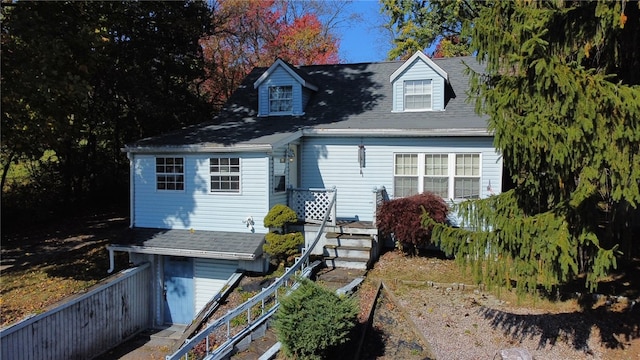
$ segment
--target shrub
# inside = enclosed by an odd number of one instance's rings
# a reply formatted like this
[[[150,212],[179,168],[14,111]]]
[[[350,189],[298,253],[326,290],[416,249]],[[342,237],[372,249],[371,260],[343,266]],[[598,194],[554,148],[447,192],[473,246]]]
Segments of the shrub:
[[[272,232],[265,235],[265,243],[263,246],[263,250],[271,256],[276,263],[280,263],[281,261],[290,262],[295,255],[299,253],[299,248],[304,242],[304,238],[302,233],[298,232],[283,234]]]
[[[448,207],[442,198],[429,192],[419,194],[403,198],[395,199],[384,203],[378,209],[376,218],[379,230],[384,235],[394,235],[398,242],[404,247],[420,247],[431,243],[431,232],[433,225],[426,227],[422,227],[422,215],[424,210],[432,220],[438,223],[446,223],[448,212]]]
[[[281,204],[275,204],[270,210],[264,219],[264,226],[271,228],[284,228],[288,224],[296,223],[298,221],[296,213],[292,209],[285,205]]]
[[[347,343],[350,334],[355,327],[359,310],[358,306],[353,298],[340,297],[334,293],[303,277],[298,288],[286,297],[282,299],[274,320],[274,325],[278,339],[282,344],[283,351],[287,357],[298,359],[323,359],[338,358],[337,353],[341,345]]]
[[[291,263],[295,255],[299,253],[299,248],[304,242],[304,237],[302,233],[298,232],[287,232],[287,225],[298,221],[295,211],[285,205],[279,204],[273,206],[264,219],[264,226],[268,227],[272,230],[265,237],[265,243],[262,249],[273,258],[271,259],[277,264],[283,261]]]

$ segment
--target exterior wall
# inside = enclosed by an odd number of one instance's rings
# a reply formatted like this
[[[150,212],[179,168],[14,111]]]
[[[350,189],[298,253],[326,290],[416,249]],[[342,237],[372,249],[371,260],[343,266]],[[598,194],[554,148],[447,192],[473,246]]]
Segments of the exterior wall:
[[[269,209],[269,158],[266,154],[254,153],[232,154],[165,154],[161,156],[170,156],[183,157],[185,162],[185,191],[156,191],[155,155],[136,154],[132,161],[133,184],[132,191],[132,226],[137,227],[146,227],[166,229],[193,229],[197,230],[246,232],[251,231],[241,222],[251,215],[255,222],[254,228],[257,233],[266,233],[263,223],[263,219]],[[210,193],[209,158],[215,156],[241,157],[241,176],[240,193]]]
[[[285,86],[290,85],[292,86],[293,104],[293,114],[303,114],[302,85],[294,78],[282,67],[277,67],[270,76],[263,81],[258,88],[259,102],[259,108],[258,110],[259,116],[265,116],[269,115],[269,86]]]
[[[393,111],[403,111],[404,107],[403,84],[404,80],[432,80],[432,111],[439,111],[444,110],[444,102],[445,80],[428,65],[420,59],[416,59],[413,64],[406,69],[401,75],[396,78],[392,86],[393,88]]]
[[[198,314],[211,299],[223,289],[229,279],[238,269],[238,261],[207,259],[200,259],[196,258],[194,262],[195,301],[195,314]]]
[[[384,186],[392,199],[393,198],[394,170],[394,153],[459,152],[479,152],[481,156],[481,198],[491,195],[487,189],[490,180],[493,193],[501,193],[502,161],[494,149],[491,137],[481,138],[453,138],[449,137],[419,138],[305,138],[302,148],[301,177],[301,188],[329,188],[337,186],[337,217],[342,218],[356,218],[362,221],[369,221],[373,220],[374,200],[373,188]],[[365,145],[365,165],[361,170],[358,159],[358,145]]]

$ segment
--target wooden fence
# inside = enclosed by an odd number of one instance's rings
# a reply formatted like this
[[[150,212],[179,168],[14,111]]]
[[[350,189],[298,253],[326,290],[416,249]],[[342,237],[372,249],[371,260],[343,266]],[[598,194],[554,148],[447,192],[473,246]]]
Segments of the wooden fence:
[[[86,293],[44,313],[33,316],[8,327],[0,330],[0,359],[7,360],[21,359],[30,360],[63,359],[90,359],[97,356],[151,326],[152,313],[150,308],[151,296],[152,272],[149,264],[144,264],[138,267],[125,270],[111,277],[104,283],[91,289]]]

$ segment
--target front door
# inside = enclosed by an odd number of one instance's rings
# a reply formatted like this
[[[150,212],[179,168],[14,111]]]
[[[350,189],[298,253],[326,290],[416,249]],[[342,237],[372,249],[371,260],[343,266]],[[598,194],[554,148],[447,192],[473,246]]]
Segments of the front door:
[[[190,324],[194,316],[194,309],[195,305],[194,301],[193,270],[193,258],[173,257],[167,256],[164,260],[164,292],[165,304],[164,319],[165,323],[178,324]]]

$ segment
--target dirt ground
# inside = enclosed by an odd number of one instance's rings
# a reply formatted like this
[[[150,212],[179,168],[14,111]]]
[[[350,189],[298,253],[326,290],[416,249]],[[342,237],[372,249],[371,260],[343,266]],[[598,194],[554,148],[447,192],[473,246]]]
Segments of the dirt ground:
[[[403,326],[386,326],[381,330],[380,339],[399,338],[411,328],[423,335],[433,359],[492,359],[503,349],[526,349],[534,359],[584,359],[629,360],[640,359],[640,308],[636,305],[639,300],[637,291],[625,290],[632,297],[609,294],[581,294],[573,293],[573,297],[558,301],[524,299],[520,300],[512,293],[506,290],[499,294],[485,291],[480,287],[468,286],[460,283],[433,281],[441,274],[451,271],[451,260],[434,257],[405,257],[396,252],[388,252],[382,256],[367,276],[371,279],[377,278],[385,282],[396,301],[384,306],[388,307],[398,306],[407,320]],[[638,262],[616,279],[624,279],[616,288],[621,289],[630,277],[640,282]],[[375,359],[389,359],[398,357],[388,356],[389,347],[385,347],[386,354]],[[402,272],[398,274],[396,269],[413,269]]]

